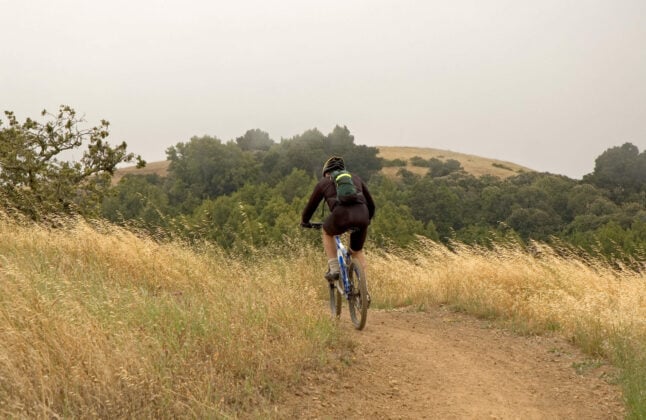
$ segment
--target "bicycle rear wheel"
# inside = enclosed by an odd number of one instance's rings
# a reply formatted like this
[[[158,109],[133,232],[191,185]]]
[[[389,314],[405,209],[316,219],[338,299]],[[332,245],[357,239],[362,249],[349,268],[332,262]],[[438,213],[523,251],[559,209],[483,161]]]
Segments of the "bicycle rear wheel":
[[[336,281],[333,283],[328,285],[329,289],[329,298],[331,314],[334,317],[339,318],[341,314],[342,304],[342,299],[343,297],[339,291],[337,285]]]
[[[365,327],[369,303],[369,298],[367,288],[367,284],[364,272],[359,263],[351,262],[350,266],[348,267],[349,279],[351,286],[351,294],[348,300],[350,316],[353,323],[356,329],[361,330]]]

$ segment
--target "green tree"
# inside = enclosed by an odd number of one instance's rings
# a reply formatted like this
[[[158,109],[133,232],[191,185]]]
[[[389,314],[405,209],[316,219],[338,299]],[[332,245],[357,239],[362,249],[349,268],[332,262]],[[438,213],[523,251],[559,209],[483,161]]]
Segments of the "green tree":
[[[118,164],[136,161],[139,168],[146,164],[140,157],[128,152],[126,142],[113,147],[105,140],[109,135],[109,122],[101,120],[100,125],[88,129],[80,127],[83,121],[70,106],[61,106],[57,114],[50,114],[45,110],[40,114],[47,119],[43,123],[28,118],[22,123],[18,121],[13,112],[5,111],[7,126],[3,127],[0,119],[0,205],[8,209],[13,209],[35,220],[40,220],[53,214],[65,215],[74,214],[94,216],[100,211],[100,203],[110,186],[110,181]],[[75,161],[64,160],[62,153],[83,149],[81,160]]]
[[[509,184],[502,184],[487,185],[482,189],[480,203],[482,209],[481,213],[483,221],[494,227],[505,220],[511,212],[513,202],[513,195],[510,191]]]
[[[286,238],[292,238],[298,235],[298,230],[301,228],[297,222],[300,218],[301,211],[305,204],[301,201],[295,201],[291,203],[287,203],[282,196],[278,195],[272,193],[272,196],[264,206],[262,212],[259,216],[259,221],[264,233],[266,243],[280,243]]]
[[[284,151],[284,155],[282,175],[289,173],[294,167],[305,170],[308,175],[319,177],[321,176],[321,168],[330,153],[330,147],[326,147],[326,136],[317,129],[312,129],[306,131],[301,135],[281,143],[281,147]]]
[[[439,239],[437,233],[431,228],[427,230],[422,222],[414,218],[409,207],[403,204],[397,205],[391,202],[386,201],[381,204],[370,226],[369,234],[373,242],[380,246],[391,244],[399,246],[406,246],[415,240],[416,235],[425,235],[435,240]],[[433,226],[431,221],[429,227]]]
[[[591,205],[597,200],[603,198],[605,193],[600,189],[589,183],[583,183],[573,187],[568,195],[567,204],[567,210],[573,217],[591,213]]]
[[[397,172],[397,176],[401,179],[403,186],[410,187],[414,185],[419,182],[422,177],[405,168],[400,168]]]
[[[276,145],[263,157],[262,164],[263,172],[269,180],[276,182],[295,168],[304,170],[310,176],[321,177],[322,165],[328,157],[334,155],[343,157],[348,169],[362,177],[365,181],[369,181],[370,177],[381,169],[381,159],[377,157],[378,150],[377,148],[354,144],[354,138],[346,127],[336,126],[331,133],[326,136],[317,129],[307,130],[302,134],[289,139],[282,140],[280,144]]]
[[[461,202],[457,193],[445,183],[438,182],[432,178],[426,177],[411,187],[407,203],[413,214],[416,220],[420,220],[425,226],[431,221],[435,227],[442,241],[453,237],[454,231],[463,228],[463,222]]]
[[[442,177],[456,172],[463,171],[463,168],[459,161],[453,159],[449,159],[445,161],[442,161],[436,158],[432,158],[428,160],[427,165],[429,169],[428,175],[432,177]]]
[[[613,220],[602,225],[593,230],[589,230],[574,232],[571,238],[571,242],[580,247],[593,254],[601,255],[612,261],[622,261],[638,268],[643,269],[643,260],[646,254],[646,220],[637,219],[633,221],[631,225],[623,228],[620,223]],[[639,262],[641,259],[641,266]]]
[[[358,145],[346,151],[343,155],[344,159],[349,170],[359,175],[364,181],[369,182],[373,175],[377,174],[382,169],[382,159],[377,156],[378,152],[378,148],[362,145]]]
[[[573,219],[573,215],[570,213],[568,205],[572,189],[577,186],[577,182],[564,176],[548,174],[544,174],[533,183],[533,187],[537,188],[545,193],[546,206],[548,210],[550,209],[557,213],[566,223]]]
[[[420,156],[414,156],[409,159],[409,161],[412,166],[427,168],[428,168],[431,163],[435,164],[435,163],[439,162],[440,164],[442,163],[439,159],[433,158],[430,160],[425,159]]]
[[[269,134],[261,130],[257,129],[253,129],[247,131],[242,137],[238,137],[235,141],[239,148],[245,151],[267,151],[275,144],[273,140],[269,137]]]
[[[272,188],[265,184],[248,184],[231,195],[218,197],[213,200],[207,199],[200,204],[189,218],[188,231],[189,236],[195,238],[204,238],[215,242],[228,249],[242,249],[247,246],[262,246],[272,242],[282,242],[285,236],[291,237],[297,234],[298,222],[305,198],[295,199],[288,204],[280,193],[284,188],[283,184]]]
[[[233,141],[225,144],[215,137],[205,136],[194,137],[187,143],[180,143],[167,149],[167,157],[170,162],[168,170],[169,195],[171,205],[176,207],[183,213],[190,213],[204,200],[233,193],[247,183],[253,183],[259,176],[259,164],[255,159],[253,153],[242,151]]]
[[[316,177],[310,177],[301,169],[294,168],[290,174],[279,181],[273,190],[282,197],[286,203],[291,203],[296,199],[308,197],[312,190],[316,182]]]
[[[595,161],[595,167],[593,173],[585,176],[583,180],[610,191],[612,200],[619,203],[627,200],[631,195],[640,193],[646,191],[646,152],[639,153],[638,147],[630,143],[624,143],[622,146],[610,148],[600,155]]]
[[[202,238],[217,243],[226,248],[230,248],[239,235],[237,231],[240,227],[237,222],[236,212],[239,210],[238,204],[232,196],[220,196],[214,199],[209,199],[203,200],[190,217],[186,226],[188,236],[198,238]],[[235,220],[235,225],[231,222]]]
[[[121,179],[119,183],[111,189],[102,202],[102,216],[115,223],[134,222],[141,224],[148,229],[163,228],[167,227],[167,221],[172,212],[168,204],[168,197],[164,190],[163,181],[157,174],[145,175],[147,176],[133,175],[128,175]]]
[[[391,160],[387,159],[383,159],[382,162],[382,166],[385,167],[405,167],[407,163],[406,162],[406,161],[402,159],[397,158]]]
[[[505,222],[524,239],[529,238],[546,241],[550,236],[559,232],[562,226],[562,220],[555,212],[537,208],[527,208],[515,207],[512,212]]]
[[[422,221],[418,220],[414,217],[410,207],[406,204],[407,194],[402,187],[401,183],[382,175],[377,175],[372,178],[370,188],[371,194],[377,204],[378,208],[370,227],[370,236],[372,241],[381,246],[389,244],[404,246],[415,240],[415,235],[422,235],[439,240],[432,221],[427,229]]]

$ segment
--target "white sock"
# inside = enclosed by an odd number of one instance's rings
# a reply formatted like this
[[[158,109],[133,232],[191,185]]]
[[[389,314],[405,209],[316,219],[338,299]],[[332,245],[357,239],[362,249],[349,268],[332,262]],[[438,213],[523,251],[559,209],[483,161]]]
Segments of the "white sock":
[[[340,268],[338,258],[328,259],[328,266],[331,273],[336,273],[340,272]]]

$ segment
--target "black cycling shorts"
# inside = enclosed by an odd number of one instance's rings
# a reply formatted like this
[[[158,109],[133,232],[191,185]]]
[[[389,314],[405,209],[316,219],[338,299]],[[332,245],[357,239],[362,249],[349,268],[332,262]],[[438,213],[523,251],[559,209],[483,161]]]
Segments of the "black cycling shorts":
[[[350,249],[354,251],[359,251],[363,248],[367,235],[367,229],[370,222],[368,209],[366,205],[361,203],[350,205],[336,205],[329,216],[324,220],[323,228],[328,235],[340,235],[351,229],[353,229],[350,235]]]

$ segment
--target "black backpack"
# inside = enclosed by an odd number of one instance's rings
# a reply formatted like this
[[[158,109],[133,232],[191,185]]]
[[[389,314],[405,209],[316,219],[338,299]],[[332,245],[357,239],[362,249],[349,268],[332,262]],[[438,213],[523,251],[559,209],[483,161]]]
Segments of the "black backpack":
[[[337,201],[341,204],[353,204],[358,202],[358,192],[353,182],[351,173],[346,170],[340,170],[331,172],[331,178],[335,184],[337,195]]]

